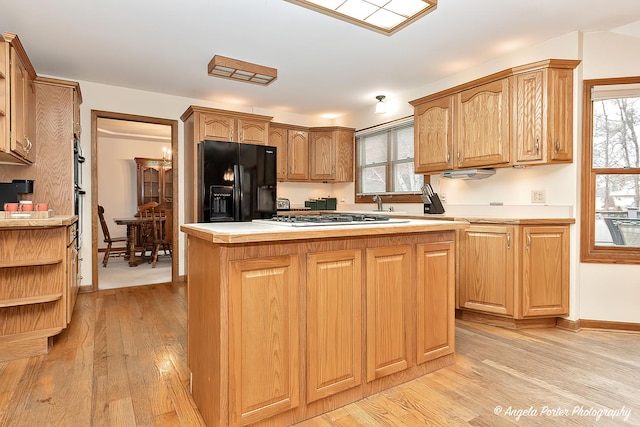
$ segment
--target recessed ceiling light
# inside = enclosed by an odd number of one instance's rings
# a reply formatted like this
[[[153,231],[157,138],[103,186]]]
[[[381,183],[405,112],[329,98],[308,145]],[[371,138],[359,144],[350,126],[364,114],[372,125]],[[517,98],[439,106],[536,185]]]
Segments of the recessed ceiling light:
[[[211,76],[224,78],[263,85],[268,85],[277,79],[277,69],[264,66],[221,56],[216,54],[208,64],[208,74]]]
[[[391,35],[419,18],[436,9],[438,0],[286,0],[286,1],[362,26],[387,35]]]

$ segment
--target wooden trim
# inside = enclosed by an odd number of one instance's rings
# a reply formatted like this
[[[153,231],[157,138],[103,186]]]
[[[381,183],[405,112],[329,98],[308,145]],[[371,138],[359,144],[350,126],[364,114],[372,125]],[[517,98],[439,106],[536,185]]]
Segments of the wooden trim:
[[[579,332],[581,328],[581,325],[580,320],[573,320],[562,318],[557,318],[556,321],[556,327],[567,330],[575,332]]]
[[[9,32],[5,32],[4,36],[6,40],[15,50],[21,58],[24,64],[26,69],[30,76],[33,81],[37,78],[37,74],[17,34]]]
[[[640,169],[636,168],[630,169],[616,169],[608,168],[592,169],[592,153],[593,104],[591,100],[591,91],[594,86],[601,85],[628,84],[640,83],[640,76],[618,78],[583,80],[583,105],[582,112],[583,116],[582,141],[583,152],[582,156],[581,203],[580,262],[599,263],[640,264],[640,248],[634,247],[595,246],[595,185],[596,175],[609,173],[620,174],[629,174],[640,173]]]
[[[456,318],[462,320],[485,324],[504,328],[517,330],[522,329],[547,328],[554,327],[556,326],[556,318],[554,317],[531,318],[523,319],[515,319],[510,316],[503,316],[495,314],[486,313],[463,309],[456,309]]]
[[[97,119],[102,118],[132,121],[171,126],[172,167],[175,178],[172,183],[173,187],[172,208],[175,214],[172,216],[173,224],[172,247],[172,282],[178,282],[179,264],[179,218],[178,211],[179,189],[178,180],[180,163],[178,141],[178,121],[176,120],[97,110],[91,110],[91,201],[91,216],[92,278],[92,291],[97,291],[99,286],[98,277],[99,266],[98,259],[98,216],[97,211],[98,199],[97,176]]]
[[[269,122],[273,119],[273,117],[248,113],[233,111],[190,105],[185,112],[181,115],[180,119],[184,122],[190,116],[195,112],[206,113],[211,113],[232,116],[236,118],[246,118],[263,120]]]
[[[578,321],[582,329],[593,329],[610,330],[621,331],[640,332],[640,323],[621,322],[582,319]]]
[[[78,99],[78,103],[82,105],[82,96],[79,82],[47,77],[37,76],[35,80],[36,83],[45,84],[49,84],[57,86],[63,86],[72,88],[76,91],[76,95]]]

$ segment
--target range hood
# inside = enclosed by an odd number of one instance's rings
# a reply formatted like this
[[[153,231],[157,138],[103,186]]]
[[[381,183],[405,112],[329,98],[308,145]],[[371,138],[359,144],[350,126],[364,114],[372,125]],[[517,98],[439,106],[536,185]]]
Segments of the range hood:
[[[454,179],[459,179],[474,180],[488,178],[496,173],[495,169],[470,169],[466,170],[462,170],[446,171],[441,173],[440,176],[445,178]]]

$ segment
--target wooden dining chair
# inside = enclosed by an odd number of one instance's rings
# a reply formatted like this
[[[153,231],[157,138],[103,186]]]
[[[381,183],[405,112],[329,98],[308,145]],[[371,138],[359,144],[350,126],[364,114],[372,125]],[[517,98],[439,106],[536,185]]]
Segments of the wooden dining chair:
[[[146,257],[147,251],[153,252],[154,231],[152,223],[151,221],[138,227],[138,234],[135,241],[135,247],[140,248],[142,258]],[[143,218],[152,218],[154,213],[153,209],[160,205],[156,202],[152,201],[138,206],[138,210],[135,216]]]
[[[102,263],[105,268],[107,267],[108,259],[112,252],[118,254],[124,252],[126,253],[127,249],[126,242],[127,244],[127,237],[119,237],[111,238],[109,230],[104,217],[104,209],[102,205],[98,205],[98,213],[99,219],[102,229],[104,236],[104,241],[107,245]],[[115,243],[120,243],[122,242],[126,243],[124,247],[111,247]]]
[[[157,262],[160,250],[164,251],[165,255],[172,255],[171,241],[172,239],[172,209],[164,207],[156,207],[152,209],[152,220],[153,230],[152,249],[150,262],[152,263],[152,268],[156,267]]]

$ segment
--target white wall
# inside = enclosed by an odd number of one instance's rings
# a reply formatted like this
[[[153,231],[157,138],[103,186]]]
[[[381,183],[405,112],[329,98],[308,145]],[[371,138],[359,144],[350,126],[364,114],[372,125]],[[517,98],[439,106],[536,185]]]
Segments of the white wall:
[[[113,223],[113,218],[132,217],[137,211],[137,168],[134,157],[149,158],[162,158],[162,147],[170,149],[170,143],[137,140],[100,136],[97,141],[98,154],[98,204],[103,206],[105,210],[105,218],[111,237],[126,237],[126,226]],[[98,248],[106,247],[102,230],[98,227]],[[169,134],[171,129],[167,126]]]
[[[640,310],[638,310],[638,301],[640,301],[640,265],[625,265],[583,263],[579,265],[579,317],[583,319],[603,320],[640,323]],[[640,39],[610,32],[599,32],[584,34],[584,60],[583,73],[584,79],[592,79],[614,77],[640,76]]]

